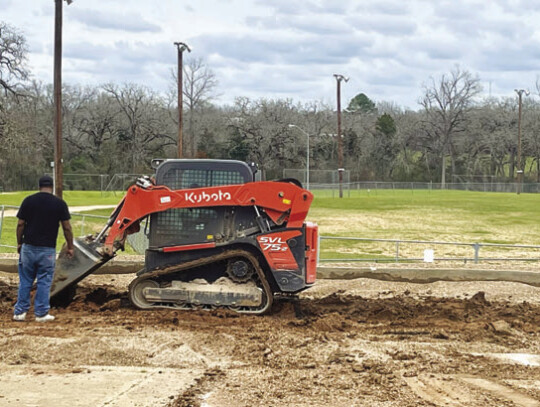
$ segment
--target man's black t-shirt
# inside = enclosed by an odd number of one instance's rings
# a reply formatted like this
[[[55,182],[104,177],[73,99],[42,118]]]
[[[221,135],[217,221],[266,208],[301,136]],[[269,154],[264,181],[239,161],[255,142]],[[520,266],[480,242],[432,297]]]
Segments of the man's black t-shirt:
[[[39,192],[25,198],[22,203],[17,214],[18,218],[25,221],[23,237],[23,242],[35,246],[56,247],[56,243],[60,221],[65,221],[71,219],[66,202],[50,193],[44,192]]]

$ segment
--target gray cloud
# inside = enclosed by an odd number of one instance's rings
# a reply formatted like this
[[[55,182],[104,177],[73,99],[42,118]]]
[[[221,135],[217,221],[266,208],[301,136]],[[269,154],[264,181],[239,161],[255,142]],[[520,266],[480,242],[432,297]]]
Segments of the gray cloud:
[[[149,22],[140,15],[133,12],[118,14],[111,12],[105,12],[94,10],[90,10],[80,7],[76,7],[69,10],[69,17],[72,19],[92,28],[132,32],[160,32],[161,30],[159,25]]]
[[[439,25],[447,29],[449,32],[465,41],[481,41],[486,35],[499,37],[503,42],[521,37],[530,35],[534,28],[523,23],[524,17],[526,17],[528,12],[527,8],[516,8],[514,13],[505,12],[493,2],[470,4],[461,0],[462,1],[452,2],[434,3],[434,21]],[[530,9],[531,13],[536,10]]]
[[[143,84],[152,88],[157,91],[164,91],[169,87],[171,69],[175,67],[176,57],[176,52],[172,43],[163,43],[153,44],[150,48],[147,43],[139,42],[130,43],[123,41],[118,41],[110,44],[100,45],[88,43],[69,43],[64,46],[64,67],[66,82],[75,82],[77,77],[83,78],[84,82],[97,85],[110,82],[115,83],[133,82]]]
[[[363,13],[382,15],[389,16],[387,15],[399,16],[403,16],[408,14],[409,8],[406,2],[399,1],[379,1],[361,5],[356,8],[356,11]]]
[[[540,68],[540,31],[536,24],[540,16],[540,0],[439,0],[435,1],[419,0],[380,0],[371,2],[320,0],[293,2],[289,0],[254,0],[207,0],[197,3],[176,2],[171,0],[154,5],[140,0],[108,0],[106,10],[101,4],[76,0],[73,5],[64,7],[64,67],[66,80],[76,83],[124,82],[131,81],[144,84],[161,91],[166,90],[170,81],[170,70],[176,68],[176,53],[172,41],[183,37],[195,50],[185,58],[204,58],[217,75],[222,101],[231,101],[234,96],[267,97],[290,97],[301,100],[325,98],[334,102],[335,83],[331,74],[338,72],[351,76],[351,81],[343,88],[344,100],[362,91],[374,100],[389,100],[415,108],[422,82],[448,71],[456,64],[480,76],[484,82],[491,81],[494,94],[504,94],[506,87],[511,94],[515,86],[533,87]],[[33,74],[49,82],[52,78],[53,24],[54,2],[26,2],[24,8],[16,0],[1,0],[2,19],[21,29],[27,37]]]
[[[492,0],[492,3],[496,5],[504,12],[512,15],[517,13],[526,15],[532,12],[536,12],[540,6],[540,1],[536,0],[515,0],[511,1],[505,0]]]
[[[303,2],[302,7],[299,7],[298,4],[289,0],[273,0],[270,2],[266,0],[256,0],[255,3],[261,6],[269,7],[276,13],[288,15],[299,15],[303,14],[305,9],[312,9],[316,7],[314,3],[310,1]]]
[[[522,44],[514,46],[510,46],[506,44],[492,49],[487,49],[482,53],[476,57],[476,60],[478,69],[488,72],[507,71],[523,72],[524,71],[538,71],[540,67],[540,52],[539,54],[540,44],[537,40],[528,44]]]
[[[296,31],[304,33],[319,35],[349,35],[353,33],[353,28],[346,23],[343,18],[338,18],[331,16],[296,16],[288,17],[266,16],[262,17],[258,16],[251,16],[246,19],[246,24],[250,27],[259,29],[276,30]]]
[[[414,50],[415,53],[421,53],[427,56],[427,58],[434,60],[460,60],[465,55],[466,49],[459,40],[449,35],[435,34],[430,37],[417,37],[404,43],[404,47],[405,51],[410,50]],[[402,51],[399,55],[399,59],[404,62],[408,59],[407,53]]]
[[[398,87],[403,88],[403,87],[408,88],[416,82],[416,77],[410,73],[405,72],[401,72],[389,74],[385,74],[378,71],[374,71],[367,74],[363,81],[370,85],[377,86],[383,85],[386,86]]]
[[[355,16],[346,17],[346,20],[355,30],[365,32],[374,32],[388,36],[401,36],[414,34],[417,29],[417,24],[409,18],[395,17],[382,17],[376,16],[354,15]]]
[[[86,60],[101,61],[113,58],[122,60],[126,62],[131,62],[140,64],[147,63],[161,63],[173,61],[176,54],[172,43],[169,44],[165,43],[154,44],[150,48],[147,43],[141,42],[135,42],[117,41],[109,44],[93,44],[88,42],[82,43],[69,42],[64,47],[64,58],[68,58]]]
[[[278,63],[286,65],[305,64],[344,64],[356,55],[361,54],[365,47],[371,46],[371,40],[365,38],[353,36],[343,38],[339,36],[327,36],[311,38],[277,38],[273,39],[268,37],[259,38],[252,36],[240,36],[206,35],[191,39],[192,43],[205,54],[214,54],[219,55],[228,60],[235,60],[245,63]]]
[[[434,16],[445,20],[454,21],[460,21],[467,20],[465,21],[475,20],[478,15],[486,15],[487,9],[488,6],[484,3],[473,3],[460,0],[456,0],[454,1],[448,1],[432,2],[431,6]]]
[[[347,11],[346,2],[338,2],[340,3],[332,2],[328,2],[321,4],[317,5],[313,4],[308,5],[308,10],[314,13],[321,14],[334,14],[340,16],[346,15]]]

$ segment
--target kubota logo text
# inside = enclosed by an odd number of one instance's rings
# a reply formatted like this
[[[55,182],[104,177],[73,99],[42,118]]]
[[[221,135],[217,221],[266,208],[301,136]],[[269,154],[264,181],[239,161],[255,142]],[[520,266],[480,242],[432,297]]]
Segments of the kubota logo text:
[[[193,192],[189,193],[185,193],[185,200],[192,203],[210,202],[214,202],[227,201],[231,200],[231,194],[228,192],[222,192],[220,189],[216,192],[210,194],[204,191],[199,193],[195,193]]]
[[[287,251],[288,249],[286,242],[282,241],[281,237],[262,236],[258,238],[263,251]]]

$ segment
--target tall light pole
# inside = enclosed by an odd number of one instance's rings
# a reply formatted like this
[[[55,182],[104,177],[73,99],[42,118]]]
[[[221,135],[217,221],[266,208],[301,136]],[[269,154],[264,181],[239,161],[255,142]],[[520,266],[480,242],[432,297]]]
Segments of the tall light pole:
[[[528,90],[520,89],[515,89],[515,91],[518,95],[518,154],[518,160],[517,167],[518,165],[517,174],[517,194],[520,194],[522,186],[523,178],[523,171],[521,159],[521,129],[522,107],[522,96],[524,93],[527,97],[530,93]]]
[[[63,13],[63,0],[55,0],[55,29],[54,52],[54,104],[55,108],[54,121],[55,142],[54,147],[54,163],[55,195],[62,199],[63,191],[63,177],[62,154],[62,78],[61,74],[62,70],[62,35]],[[69,6],[73,0],[65,0]]]
[[[348,82],[349,78],[344,76],[340,74],[333,74],[337,82],[337,126],[338,148],[338,165],[339,187],[339,197],[342,198],[343,196],[343,174],[344,170],[343,165],[343,151],[341,131],[341,82],[343,81]]]
[[[183,158],[183,53],[186,49],[189,53],[191,51],[190,47],[186,44],[182,42],[174,42],[177,48],[178,58],[177,78],[178,94],[178,147],[177,158]]]
[[[308,191],[310,186],[309,181],[309,162],[310,152],[309,141],[310,137],[309,133],[308,133],[298,126],[293,124],[289,124],[289,128],[296,128],[304,134],[306,135],[307,144],[306,157],[306,188]]]

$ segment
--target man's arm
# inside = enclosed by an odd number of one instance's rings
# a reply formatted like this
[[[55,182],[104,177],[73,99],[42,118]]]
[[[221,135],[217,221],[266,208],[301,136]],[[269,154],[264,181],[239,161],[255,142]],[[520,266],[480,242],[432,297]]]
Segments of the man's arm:
[[[68,257],[73,257],[74,253],[73,236],[71,225],[69,220],[64,220],[66,221],[61,221],[63,231],[67,246],[67,251]]]
[[[22,245],[23,235],[25,226],[25,222],[23,219],[19,219],[17,225],[16,229],[17,243],[17,252],[20,253]]]

